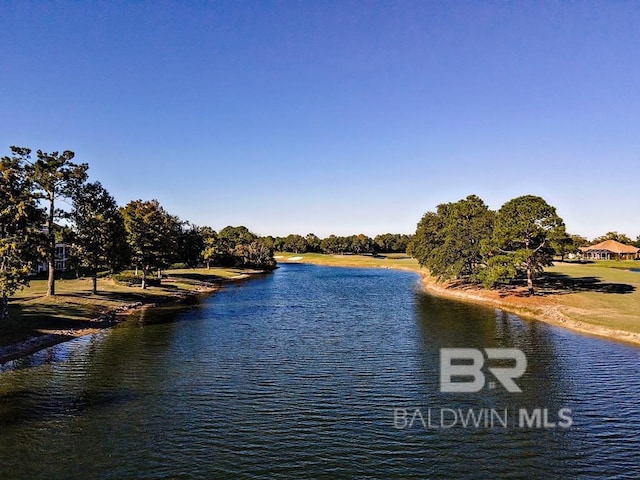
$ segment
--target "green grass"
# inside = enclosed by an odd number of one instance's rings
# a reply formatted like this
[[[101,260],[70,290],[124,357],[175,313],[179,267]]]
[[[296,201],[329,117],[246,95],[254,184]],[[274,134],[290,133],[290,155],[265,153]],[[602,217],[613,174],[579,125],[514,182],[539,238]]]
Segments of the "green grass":
[[[145,290],[117,283],[109,278],[98,278],[98,295],[91,294],[92,283],[91,279],[57,279],[56,284],[56,296],[46,298],[47,282],[43,278],[30,281],[30,287],[23,289],[10,299],[10,318],[0,324],[0,346],[9,345],[38,335],[63,330],[68,331],[71,337],[74,331],[101,326],[89,320],[94,319],[102,312],[135,302],[152,303],[165,301],[179,294],[194,291],[208,284],[225,282],[244,275],[242,270],[221,268],[201,269],[164,270],[165,277],[160,287],[151,287]]]
[[[416,260],[405,255],[391,254],[381,254],[376,257],[368,255],[331,255],[316,253],[295,254],[288,252],[276,252],[276,261],[285,263],[289,262],[308,263],[323,265],[354,267],[401,268],[419,271],[421,269]]]
[[[610,260],[600,260],[592,263],[588,263],[582,264],[586,266],[602,267],[618,269],[630,269],[634,268],[636,269],[640,269],[640,261],[636,260],[624,260],[620,261]]]
[[[195,278],[201,280],[208,280],[219,281],[225,279],[230,279],[237,278],[246,274],[247,271],[242,269],[232,268],[212,267],[209,269],[205,268],[191,269],[173,269],[165,272],[168,276],[178,278]]]
[[[591,264],[577,264],[559,263],[547,269],[548,273],[564,275],[572,279],[592,279],[596,281],[591,288],[556,296],[556,303],[561,306],[563,312],[572,319],[635,333],[640,333],[640,272],[634,272],[617,268],[613,263],[621,264],[626,262],[599,262]]]

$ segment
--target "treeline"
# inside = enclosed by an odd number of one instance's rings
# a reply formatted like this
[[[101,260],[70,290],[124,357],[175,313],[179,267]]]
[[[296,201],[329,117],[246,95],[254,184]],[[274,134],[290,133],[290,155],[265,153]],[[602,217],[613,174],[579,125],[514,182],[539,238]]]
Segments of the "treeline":
[[[573,240],[567,233],[562,218],[557,215],[556,209],[540,197],[529,195],[515,198],[507,202],[497,211],[493,211],[477,196],[471,195],[457,202],[438,205],[436,212],[427,212],[418,223],[417,230],[410,247],[410,253],[437,278],[442,280],[453,279],[471,282],[480,282],[488,288],[500,283],[508,283],[519,277],[526,279],[529,292],[533,294],[535,280],[545,267],[551,265],[555,254],[566,250]]]
[[[311,233],[305,236],[293,234],[284,237],[265,237],[271,244],[275,251],[284,251],[296,253],[356,254],[399,253],[406,253],[408,245],[411,240],[412,235],[387,233],[378,235],[372,238],[363,234],[346,236],[331,235],[322,239]]]
[[[177,263],[192,267],[202,264],[270,269],[275,268],[273,248],[268,241],[253,234],[245,227],[227,227],[218,232],[208,227],[197,227],[169,213],[155,200],[135,200],[120,208],[100,182],[88,182],[88,164],[73,163],[74,153],[70,151],[47,153],[38,150],[35,159],[31,159],[31,149],[11,146],[11,155],[0,158],[0,319],[8,317],[8,298],[25,285],[41,261],[48,265],[48,284],[47,295],[55,295],[55,266],[58,259],[57,244],[63,243],[71,246],[70,262],[76,270],[89,272],[93,278],[93,291],[96,292],[97,272],[107,269],[113,273],[132,267],[141,270],[141,286],[146,289],[149,274]]]
[[[582,242],[586,240],[583,236],[575,240],[583,244],[577,246],[593,245],[609,240],[614,240],[624,244],[631,245],[640,248],[640,234],[634,242],[628,235],[615,231],[611,231],[613,232],[608,232],[604,235],[594,238],[592,241],[583,243]]]

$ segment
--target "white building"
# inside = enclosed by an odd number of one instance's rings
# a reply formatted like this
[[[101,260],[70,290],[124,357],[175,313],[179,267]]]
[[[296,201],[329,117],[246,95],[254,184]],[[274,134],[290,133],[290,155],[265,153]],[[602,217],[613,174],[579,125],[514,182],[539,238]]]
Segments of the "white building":
[[[56,243],[56,247],[55,270],[64,272],[68,270],[71,250],[71,246],[67,244],[61,243]],[[37,273],[42,273],[48,271],[48,261],[40,261],[37,266]]]

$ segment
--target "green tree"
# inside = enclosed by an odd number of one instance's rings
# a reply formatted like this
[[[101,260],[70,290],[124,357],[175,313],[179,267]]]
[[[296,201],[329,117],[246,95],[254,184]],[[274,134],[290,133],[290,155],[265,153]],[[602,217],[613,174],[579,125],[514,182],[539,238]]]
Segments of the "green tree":
[[[374,242],[371,238],[363,234],[359,234],[348,237],[348,247],[347,251],[354,254],[373,253],[375,250]]]
[[[285,251],[285,237],[281,237],[279,236],[277,237],[273,237],[273,242],[272,246],[274,251],[281,252]]]
[[[321,240],[321,249],[323,253],[330,254],[344,254],[347,248],[347,241],[345,237],[339,237],[335,235],[331,234],[330,236],[325,238]]]
[[[248,243],[240,243],[236,245],[233,252],[234,256],[237,260],[237,266],[248,268],[256,268],[264,270],[272,270],[277,266],[273,256],[273,252],[262,239],[258,238]]]
[[[561,261],[564,261],[566,255],[575,252],[577,248],[575,245],[573,237],[570,235],[565,233],[565,234],[559,236],[551,241],[550,244],[554,251],[556,255],[560,256]]]
[[[237,247],[247,246],[259,238],[243,226],[227,226],[218,232],[215,250],[216,252],[216,264],[223,266],[242,266],[244,249]]]
[[[157,200],[146,201],[136,200],[130,202],[120,210],[124,220],[125,229],[127,233],[127,240],[131,251],[132,261],[142,269],[142,288],[147,289],[147,277],[151,270],[157,268],[159,273],[164,266],[170,263],[174,257],[177,246],[177,241],[180,229],[180,223],[177,218],[167,213]]]
[[[238,244],[248,244],[257,239],[257,236],[250,231],[244,226],[227,226],[220,231],[218,236],[222,240],[226,242],[230,245],[234,246]]]
[[[164,209],[164,222],[162,226],[161,242],[162,246],[157,267],[157,277],[160,282],[162,276],[162,269],[169,268],[170,265],[181,260],[180,243],[184,230],[185,223],[177,216],[168,214]]]
[[[519,274],[523,273],[526,278],[528,291],[533,296],[535,277],[543,271],[544,267],[552,265],[554,252],[551,243],[567,235],[563,221],[557,214],[556,209],[548,204],[545,200],[538,196],[526,195],[511,200],[503,205],[497,215],[491,239],[484,244],[484,251],[488,256],[487,267],[480,274],[485,286],[490,287],[499,282],[511,281]]]
[[[306,253],[308,247],[306,239],[302,236],[297,234],[290,234],[285,238],[284,245],[285,250],[291,252],[299,254],[300,253]]]
[[[589,245],[589,242],[586,237],[584,237],[580,235],[575,234],[571,234],[570,236],[574,246],[576,250],[577,248]]]
[[[275,243],[275,239],[273,236],[269,235],[267,236],[265,236],[261,237],[261,239],[265,246],[266,246],[272,250],[274,250]]]
[[[56,220],[68,217],[64,210],[56,207],[57,200],[71,199],[87,178],[88,164],[76,164],[71,161],[75,155],[72,151],[65,151],[59,155],[57,151],[49,154],[38,150],[36,161],[28,166],[28,171],[41,199],[45,201],[47,208],[46,226],[47,242],[46,256],[48,265],[48,283],[47,296],[55,295],[56,228],[57,230]]]
[[[308,233],[305,238],[307,246],[307,252],[320,252],[321,250],[321,239],[313,233]]]
[[[211,263],[216,263],[216,261],[221,252],[218,249],[218,237],[216,231],[209,227],[202,227],[200,233],[203,240],[204,246],[202,256],[207,268],[210,268]]]
[[[86,184],[77,190],[73,197],[73,207],[70,217],[73,223],[73,244],[74,256],[78,259],[79,265],[89,267],[93,281],[92,292],[97,294],[97,275],[99,268],[106,267],[111,268],[119,263],[123,264],[122,259],[128,254],[128,247],[126,243],[126,233],[122,216],[114,199],[99,182]]]
[[[609,240],[613,240],[621,243],[629,245],[634,244],[630,237],[623,233],[620,233],[616,231],[612,231],[606,233],[606,234],[595,238],[591,243],[593,245]]]
[[[276,267],[276,263],[273,254],[276,241],[273,237],[258,237],[243,226],[227,226],[218,233],[208,227],[202,229],[201,233],[204,239],[204,246],[203,257],[209,269],[211,264],[222,266],[229,266],[270,270]]]
[[[218,239],[224,249],[228,251],[231,250],[240,244],[248,244],[257,239],[257,236],[251,232],[244,226],[225,226],[218,234]]]
[[[410,254],[418,261],[420,265],[425,266],[430,262],[430,258],[431,252],[441,244],[440,233],[444,227],[444,219],[441,211],[438,213],[430,211],[425,213],[418,223],[417,228],[412,241],[409,246]],[[440,205],[437,210],[445,209],[447,205]]]
[[[203,257],[203,253],[205,249],[205,240],[200,227],[186,223],[178,237],[178,255],[177,262],[183,263],[190,268],[194,268],[201,264]]]
[[[404,234],[400,234],[384,233],[376,236],[373,240],[376,251],[380,253],[406,253],[407,251],[408,245],[411,240],[411,236]]]
[[[5,156],[0,159],[0,320],[8,318],[8,298],[21,288],[28,285],[29,274],[33,271],[38,255],[38,247],[41,241],[41,227],[44,220],[44,212],[39,207],[33,192],[32,182],[27,173],[25,166],[29,159],[30,149],[11,146],[12,157]]]
[[[455,279],[475,280],[484,263],[481,244],[491,236],[495,214],[484,203],[480,198],[475,195],[471,195],[457,202],[438,205],[436,212],[427,212],[419,223],[411,245],[411,254],[436,277],[440,280]]]

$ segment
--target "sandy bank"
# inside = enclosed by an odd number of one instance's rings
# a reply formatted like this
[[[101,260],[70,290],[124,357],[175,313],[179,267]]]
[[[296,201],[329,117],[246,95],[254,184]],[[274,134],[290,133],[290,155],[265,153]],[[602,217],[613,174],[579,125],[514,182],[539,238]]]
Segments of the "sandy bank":
[[[487,290],[477,286],[462,286],[436,282],[428,273],[421,272],[422,278],[421,282],[425,290],[429,293],[437,296],[487,305],[513,313],[528,320],[540,321],[571,330],[580,333],[623,342],[640,346],[640,334],[593,324],[572,318],[565,312],[568,307],[559,304],[555,295],[526,297],[526,289],[517,290],[507,293],[496,290]]]

